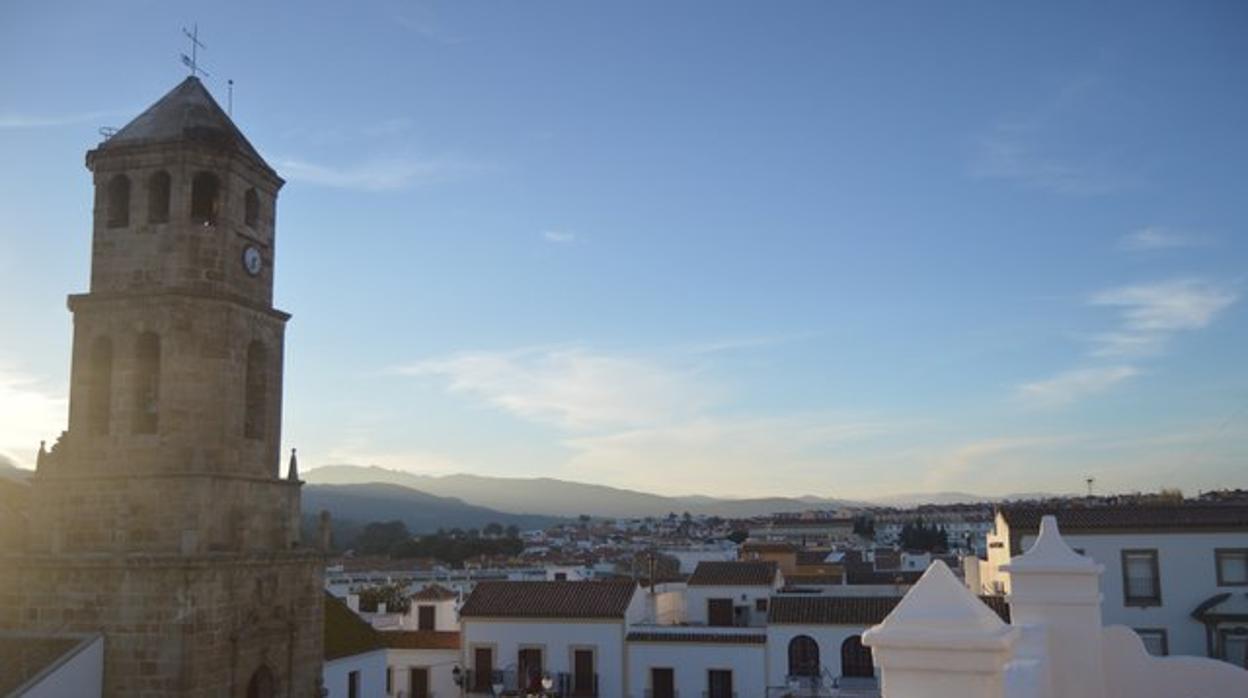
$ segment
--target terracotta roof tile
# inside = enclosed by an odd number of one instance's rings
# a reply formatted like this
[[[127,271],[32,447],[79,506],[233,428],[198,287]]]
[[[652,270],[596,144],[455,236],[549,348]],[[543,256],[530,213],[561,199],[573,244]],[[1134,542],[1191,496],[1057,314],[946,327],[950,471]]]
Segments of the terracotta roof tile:
[[[778,569],[777,563],[773,561],[703,561],[698,564],[688,581],[689,586],[770,586],[774,583]]]
[[[449,589],[438,584],[434,583],[425,587],[411,596],[411,599],[415,601],[439,601],[457,598],[457,593]]]
[[[340,599],[327,592],[325,596],[324,633],[324,660],[331,660],[366,653],[384,647],[377,632],[370,624],[355,613]]]
[[[626,582],[614,581],[491,581],[478,583],[461,610],[460,617],[535,618],[576,618],[623,619],[636,589],[636,583],[631,580]]]
[[[766,634],[713,633],[709,632],[683,632],[679,633],[663,632],[638,632],[629,632],[625,639],[630,642],[664,642],[687,643],[740,644],[766,644]]]
[[[813,625],[874,625],[880,623],[901,600],[901,596],[775,596],[769,601],[768,624]],[[1008,607],[1002,596],[980,596],[981,600],[1008,623],[1009,617]]]
[[[394,649],[458,650],[460,646],[460,633],[455,631],[426,631],[384,631],[379,633],[382,641],[387,648]]]
[[[1000,512],[1012,530],[1025,531],[1038,530],[1041,517],[1047,514],[1056,515],[1061,532],[1101,530],[1159,529],[1163,530],[1218,529],[1248,530],[1248,506],[1241,504],[1175,504],[1171,505],[1141,505],[1066,507],[1045,507],[1039,506],[1001,507]]]

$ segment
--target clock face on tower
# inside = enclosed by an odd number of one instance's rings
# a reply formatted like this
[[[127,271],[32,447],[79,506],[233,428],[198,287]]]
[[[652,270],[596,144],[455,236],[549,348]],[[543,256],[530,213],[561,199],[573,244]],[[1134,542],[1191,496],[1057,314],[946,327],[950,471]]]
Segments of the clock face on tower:
[[[263,263],[262,257],[258,248],[253,245],[249,245],[244,248],[242,258],[243,265],[248,274],[255,276],[259,274],[262,269]]]

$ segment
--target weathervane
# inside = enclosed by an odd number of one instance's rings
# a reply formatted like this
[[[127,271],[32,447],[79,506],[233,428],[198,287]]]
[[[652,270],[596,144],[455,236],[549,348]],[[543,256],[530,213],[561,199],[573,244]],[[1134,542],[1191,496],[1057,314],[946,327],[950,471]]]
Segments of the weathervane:
[[[206,78],[210,75],[198,65],[197,56],[198,49],[208,49],[205,45],[198,40],[198,27],[196,22],[191,30],[187,30],[184,26],[182,29],[183,34],[191,41],[191,55],[181,54],[181,59],[182,63],[190,68],[190,73],[193,78],[198,73],[202,73]]]

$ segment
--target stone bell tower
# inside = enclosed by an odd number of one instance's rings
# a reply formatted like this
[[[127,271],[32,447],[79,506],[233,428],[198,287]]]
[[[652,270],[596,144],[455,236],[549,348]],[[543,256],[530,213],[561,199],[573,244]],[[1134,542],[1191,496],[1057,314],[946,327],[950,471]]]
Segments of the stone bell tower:
[[[0,558],[0,627],[43,632],[101,632],[105,637],[105,694],[109,696],[314,696],[320,675],[322,606],[321,558],[299,542],[301,484],[293,467],[285,479],[279,471],[284,327],[290,316],[272,307],[276,199],[283,182],[243,136],[197,78],[191,76],[86,156],[95,191],[90,291],[68,297],[74,325],[68,428],[50,452],[41,451],[33,486],[25,550]]]

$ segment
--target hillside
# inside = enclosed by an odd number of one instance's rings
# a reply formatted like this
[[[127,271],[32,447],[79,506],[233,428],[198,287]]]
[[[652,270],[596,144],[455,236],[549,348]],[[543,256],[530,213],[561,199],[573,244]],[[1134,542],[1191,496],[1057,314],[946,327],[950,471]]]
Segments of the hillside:
[[[327,509],[335,520],[365,523],[375,521],[402,520],[413,533],[433,532],[440,528],[480,528],[491,522],[496,522],[504,526],[515,525],[523,530],[544,527],[554,522],[554,517],[517,515],[465,503],[459,499],[435,496],[391,483],[339,484],[308,484],[302,490],[302,509],[305,514],[313,514]]]
[[[441,497],[453,497],[469,504],[509,513],[569,517],[585,514],[606,517],[666,516],[669,512],[744,517],[857,504],[849,501],[808,497],[790,498],[725,499],[701,496],[671,497],[612,487],[547,478],[506,478],[460,474],[444,476],[419,475],[373,466],[332,465],[310,470],[305,477],[309,483],[333,484],[389,483],[407,487]]]

